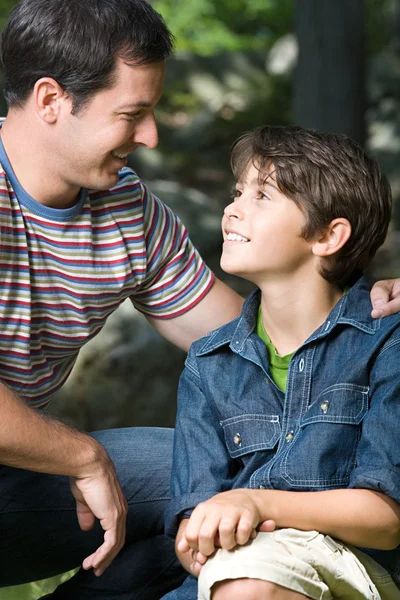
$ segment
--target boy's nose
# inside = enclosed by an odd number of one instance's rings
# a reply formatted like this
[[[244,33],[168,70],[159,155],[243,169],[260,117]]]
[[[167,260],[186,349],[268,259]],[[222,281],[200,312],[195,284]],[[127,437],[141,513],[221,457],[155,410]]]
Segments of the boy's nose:
[[[241,218],[241,212],[237,203],[233,202],[227,206],[224,210],[224,214],[227,219],[234,219]]]

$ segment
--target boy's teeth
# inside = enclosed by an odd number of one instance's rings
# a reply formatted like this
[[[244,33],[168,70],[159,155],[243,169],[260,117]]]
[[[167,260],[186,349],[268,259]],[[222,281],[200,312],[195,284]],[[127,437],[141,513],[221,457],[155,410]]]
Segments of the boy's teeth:
[[[227,240],[230,241],[248,242],[249,241],[248,239],[244,237],[239,235],[239,234],[229,232],[227,236]]]
[[[124,159],[129,155],[124,153],[124,154],[114,151],[113,150],[112,155],[115,157],[120,159]]]

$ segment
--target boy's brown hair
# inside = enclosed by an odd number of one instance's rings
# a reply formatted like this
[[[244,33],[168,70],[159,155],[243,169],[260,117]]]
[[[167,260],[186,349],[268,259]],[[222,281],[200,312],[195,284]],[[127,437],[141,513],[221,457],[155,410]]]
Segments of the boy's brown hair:
[[[345,218],[350,222],[352,230],[350,238],[340,251],[332,257],[324,259],[320,274],[327,280],[341,287],[353,284],[363,272],[385,239],[390,221],[392,205],[391,189],[376,160],[368,156],[358,144],[344,134],[324,133],[295,126],[278,127],[272,126],[263,126],[246,133],[234,143],[231,153],[231,163],[233,174],[237,180],[242,179],[249,165],[253,164],[260,172],[260,184],[264,181],[272,166],[275,172],[276,183],[280,191],[296,203],[305,216],[306,223],[300,235],[307,240],[316,239],[334,218]]]

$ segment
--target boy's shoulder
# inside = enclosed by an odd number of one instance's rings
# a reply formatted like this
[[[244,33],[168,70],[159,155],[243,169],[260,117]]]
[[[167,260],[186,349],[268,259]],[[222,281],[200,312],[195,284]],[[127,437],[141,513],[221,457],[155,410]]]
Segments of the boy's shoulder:
[[[200,356],[209,352],[223,345],[228,344],[231,342],[237,327],[242,316],[239,316],[229,322],[211,331],[191,344],[189,352],[189,356],[195,357],[196,356]]]
[[[210,332],[201,338],[195,341],[190,348],[189,355],[193,357],[199,357],[207,354],[225,345],[229,345],[234,340],[239,347],[255,329],[260,301],[260,290],[255,289],[244,302],[241,313],[238,317]]]

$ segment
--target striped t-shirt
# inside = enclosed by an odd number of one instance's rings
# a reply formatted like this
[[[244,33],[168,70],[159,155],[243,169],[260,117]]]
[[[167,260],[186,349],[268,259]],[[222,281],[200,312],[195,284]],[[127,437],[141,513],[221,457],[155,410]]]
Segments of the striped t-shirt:
[[[213,276],[193,246],[184,227],[175,214],[150,192],[130,168],[121,169],[118,186],[106,191],[82,191],[75,206],[65,209],[49,208],[35,201],[18,183],[0,140],[0,263],[2,284],[0,298],[0,379],[33,407],[43,407],[66,380],[75,362],[81,347],[101,330],[107,317],[129,296],[136,308],[148,316],[163,319],[175,317],[190,309],[206,295],[213,283]]]

